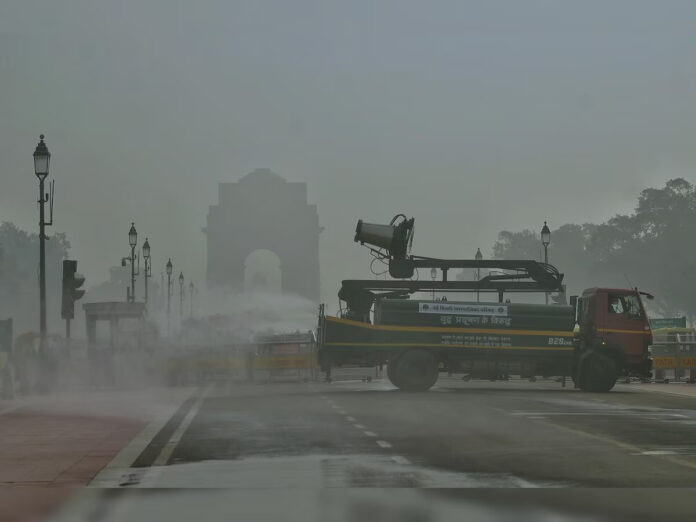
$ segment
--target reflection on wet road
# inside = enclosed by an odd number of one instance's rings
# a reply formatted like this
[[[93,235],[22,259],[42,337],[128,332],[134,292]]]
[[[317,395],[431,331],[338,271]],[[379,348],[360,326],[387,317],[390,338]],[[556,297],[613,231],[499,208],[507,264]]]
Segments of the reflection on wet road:
[[[216,384],[200,390],[186,402],[143,450],[129,468],[112,468],[95,479],[92,486],[126,488],[130,517],[141,513],[140,503],[149,504],[153,496],[142,491],[147,488],[220,488],[226,488],[227,499],[265,491],[274,498],[301,491],[294,496],[323,505],[331,495],[317,492],[320,488],[335,488],[346,493],[360,487],[359,503],[394,488],[495,488],[510,496],[509,488],[542,488],[546,496],[510,497],[519,516],[524,498],[539,498],[539,510],[551,496],[548,488],[696,487],[696,413],[693,398],[640,391],[640,387],[621,387],[609,394],[586,394],[548,382],[465,383],[445,379],[429,393],[402,393],[383,381],[330,383]],[[476,510],[485,495],[473,499],[464,493],[435,496],[421,492],[405,499],[426,498],[446,512],[451,503]],[[611,503],[618,516],[629,513],[636,521],[650,512],[634,508],[653,498],[649,495],[638,500]],[[437,509],[420,520],[440,520]],[[578,517],[590,506],[579,503]],[[595,490],[600,497],[612,489]],[[509,505],[495,503],[496,511]]]

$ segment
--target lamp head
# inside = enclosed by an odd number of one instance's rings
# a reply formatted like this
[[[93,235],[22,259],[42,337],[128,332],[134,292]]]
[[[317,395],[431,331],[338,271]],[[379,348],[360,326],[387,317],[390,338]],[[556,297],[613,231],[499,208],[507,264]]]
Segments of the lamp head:
[[[33,154],[35,170],[35,175],[42,181],[48,176],[49,172],[50,159],[51,155],[44,141],[44,135],[40,134],[40,141],[37,145]]]

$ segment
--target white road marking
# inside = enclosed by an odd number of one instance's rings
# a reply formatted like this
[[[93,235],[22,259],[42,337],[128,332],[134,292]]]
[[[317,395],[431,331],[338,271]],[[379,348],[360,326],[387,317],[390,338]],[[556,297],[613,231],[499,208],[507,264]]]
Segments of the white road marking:
[[[146,426],[128,445],[121,449],[111,462],[105,467],[91,480],[89,485],[93,487],[112,487],[120,482],[122,475],[130,470],[131,466],[140,454],[152,441],[156,435],[167,423],[183,403],[187,400],[196,392],[197,388],[192,388],[184,393],[178,401],[169,405]]]
[[[354,424],[354,427],[358,429],[365,429],[365,426],[361,424]]]
[[[377,434],[371,431],[363,431],[364,434],[369,437],[377,437]]]
[[[342,415],[347,415],[347,412],[344,410],[338,409],[340,410],[337,410],[338,413]]]
[[[539,417],[554,416],[626,416],[649,417],[659,416],[663,417],[686,418],[686,416],[681,414],[673,413],[649,411],[635,412],[634,411],[628,412],[618,410],[620,411],[603,411],[581,412],[569,412],[547,411],[517,411],[509,412],[510,415],[517,416]]]
[[[523,488],[537,488],[538,486],[533,483],[526,480],[520,477],[519,477],[512,475],[509,477],[518,487]]]
[[[391,448],[392,446],[389,442],[381,440],[377,440],[376,442],[378,446],[379,446],[382,448]]]
[[[212,385],[209,385],[197,400],[197,401],[189,411],[186,416],[177,428],[171,437],[167,442],[154,462],[152,466],[165,466],[179,442],[197,414],[205,399],[212,389]]]
[[[357,420],[354,417],[350,416],[346,416],[346,420],[350,422],[354,422]]]
[[[391,457],[391,460],[398,464],[403,465],[408,465],[412,463],[405,457],[396,455]]]
[[[647,451],[644,451],[638,454],[645,455],[676,455],[677,453],[676,451],[668,450],[651,450]]]

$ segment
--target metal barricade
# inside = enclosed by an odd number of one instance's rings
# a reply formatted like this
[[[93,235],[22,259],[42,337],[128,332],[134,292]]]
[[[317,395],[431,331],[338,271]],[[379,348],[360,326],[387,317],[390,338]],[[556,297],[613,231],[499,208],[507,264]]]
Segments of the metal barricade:
[[[696,382],[696,330],[692,328],[668,328],[653,330],[653,343],[650,350],[656,382],[667,382],[671,379],[677,381],[685,380],[692,383]]]
[[[256,354],[252,363],[254,379],[268,382],[277,380],[310,381],[316,380],[318,371],[316,356],[316,340],[312,332],[302,333],[297,332],[293,334],[283,334],[260,336],[256,338]]]

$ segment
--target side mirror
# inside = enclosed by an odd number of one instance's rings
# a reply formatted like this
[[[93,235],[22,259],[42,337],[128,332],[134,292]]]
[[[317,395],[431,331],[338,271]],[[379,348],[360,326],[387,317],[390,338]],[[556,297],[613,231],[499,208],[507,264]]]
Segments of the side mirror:
[[[574,307],[573,308],[573,309],[577,309],[578,296],[576,295],[572,295],[574,296],[570,296],[570,306]]]

